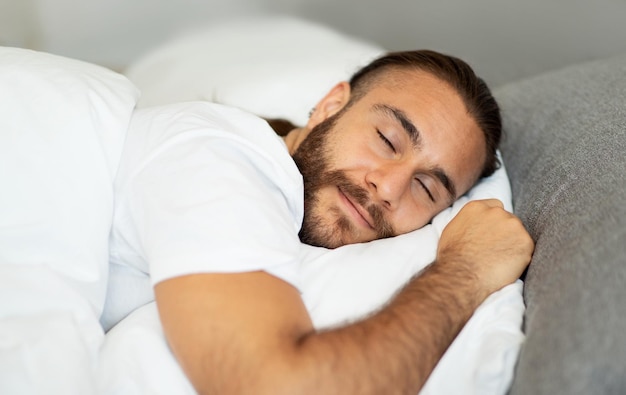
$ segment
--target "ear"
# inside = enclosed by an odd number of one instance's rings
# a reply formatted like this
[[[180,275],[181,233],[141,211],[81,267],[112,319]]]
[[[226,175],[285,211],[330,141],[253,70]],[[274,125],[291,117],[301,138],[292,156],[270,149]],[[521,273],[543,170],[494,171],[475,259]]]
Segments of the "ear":
[[[350,86],[348,82],[344,81],[335,85],[313,109],[306,126],[309,130],[311,129],[329,117],[340,111],[348,102],[350,98]]]

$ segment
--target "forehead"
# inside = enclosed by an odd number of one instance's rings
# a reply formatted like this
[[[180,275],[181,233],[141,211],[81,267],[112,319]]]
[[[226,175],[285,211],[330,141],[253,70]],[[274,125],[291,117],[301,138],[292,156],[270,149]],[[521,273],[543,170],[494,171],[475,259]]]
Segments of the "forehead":
[[[460,193],[467,191],[479,177],[486,159],[486,150],[484,134],[468,111],[461,97],[449,84],[430,73],[419,70],[391,70],[379,77],[355,105],[364,117],[372,122],[381,122],[394,123],[394,117],[390,117],[388,112],[380,111],[381,106],[390,107],[401,111],[419,132],[420,138],[419,155],[434,165],[443,168],[450,176]],[[404,131],[406,130],[399,120],[396,124]]]
[[[439,103],[449,106],[453,106],[450,110],[458,110],[462,112],[467,113],[465,106],[460,96],[450,84],[431,73],[427,71],[416,69],[412,70],[410,69],[390,68],[379,73],[366,88],[365,96],[369,96],[369,98],[396,96],[397,98],[406,100],[414,105],[419,104],[423,105],[428,104],[433,105]]]

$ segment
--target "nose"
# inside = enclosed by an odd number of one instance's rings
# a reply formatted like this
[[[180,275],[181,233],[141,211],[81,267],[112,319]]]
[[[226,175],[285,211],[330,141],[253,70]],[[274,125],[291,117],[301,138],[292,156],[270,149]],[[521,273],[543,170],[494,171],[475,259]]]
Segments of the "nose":
[[[389,165],[381,166],[375,169],[369,171],[366,175],[366,182],[369,187],[373,197],[379,200],[380,204],[387,208],[395,208],[399,203],[401,199],[410,186],[411,181],[413,177],[413,171],[404,166],[398,164],[394,165]]]

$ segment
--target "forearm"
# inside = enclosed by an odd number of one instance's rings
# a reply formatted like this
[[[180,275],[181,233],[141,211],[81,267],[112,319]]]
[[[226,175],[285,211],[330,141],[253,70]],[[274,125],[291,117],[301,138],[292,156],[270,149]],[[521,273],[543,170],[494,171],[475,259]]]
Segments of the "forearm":
[[[422,386],[443,354],[484,297],[478,290],[472,274],[459,268],[450,270],[439,265],[432,265],[415,278],[383,309],[374,315],[360,322],[338,329],[310,334],[302,338],[298,348],[301,365],[294,365],[294,380],[298,385],[308,381],[313,385],[311,393],[343,393],[376,394],[407,393],[416,394]]]
[[[172,349],[184,370],[199,393],[214,394],[320,394],[417,393],[439,359],[478,304],[472,274],[455,269],[455,265],[431,265],[412,281],[381,311],[360,322],[340,328],[321,332],[315,331],[297,290],[286,283],[266,273],[217,274],[195,275],[176,278],[158,284],[154,289],[165,333]]]

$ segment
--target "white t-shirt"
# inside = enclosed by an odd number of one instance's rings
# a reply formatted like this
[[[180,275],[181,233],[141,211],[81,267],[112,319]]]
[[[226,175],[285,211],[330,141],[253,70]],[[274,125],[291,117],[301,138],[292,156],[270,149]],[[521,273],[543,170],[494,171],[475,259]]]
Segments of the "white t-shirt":
[[[303,216],[303,183],[302,178],[285,145],[264,120],[240,110],[212,103],[192,102],[138,110],[133,116],[116,181],[115,212],[110,242],[112,282],[128,282],[127,289],[132,289],[132,284],[155,284],[166,279],[188,274],[216,272],[240,272],[264,270],[298,287],[297,281],[300,243],[298,235]],[[150,298],[143,293],[138,298]],[[108,299],[106,304],[116,303]]]

